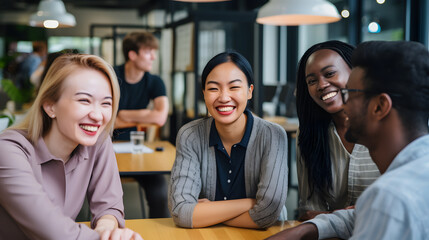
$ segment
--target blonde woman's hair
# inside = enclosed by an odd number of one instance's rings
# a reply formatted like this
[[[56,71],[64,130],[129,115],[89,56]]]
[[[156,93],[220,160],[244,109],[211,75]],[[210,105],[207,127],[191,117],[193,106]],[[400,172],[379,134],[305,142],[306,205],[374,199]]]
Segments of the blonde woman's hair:
[[[98,71],[105,75],[109,79],[112,92],[112,116],[105,129],[104,128],[105,135],[112,134],[115,121],[118,109],[120,94],[119,86],[117,78],[113,69],[108,63],[98,56],[85,54],[65,54],[65,55],[58,57],[49,68],[45,78],[41,86],[37,96],[33,104],[25,118],[22,122],[13,127],[15,129],[22,129],[28,131],[28,137],[33,143],[37,143],[38,139],[46,135],[49,131],[52,125],[52,120],[46,113],[43,108],[43,104],[47,102],[57,103],[64,90],[63,86],[66,78],[82,68],[91,69]]]

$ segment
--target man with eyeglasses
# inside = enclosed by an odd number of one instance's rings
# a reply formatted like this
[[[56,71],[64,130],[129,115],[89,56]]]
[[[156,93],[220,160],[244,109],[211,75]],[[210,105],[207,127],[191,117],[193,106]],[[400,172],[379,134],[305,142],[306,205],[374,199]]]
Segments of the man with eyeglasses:
[[[320,239],[336,237],[347,239],[428,239],[429,233],[429,140],[428,129],[429,105],[429,53],[424,45],[414,42],[393,42],[376,41],[359,44],[353,54],[352,61],[353,68],[346,88],[341,90],[345,112],[348,117],[347,123],[349,127],[345,135],[346,140],[364,145],[368,148],[373,160],[383,175],[365,190],[359,198],[354,209],[340,210],[330,214],[323,214],[294,228],[288,229],[273,236],[268,239]]]

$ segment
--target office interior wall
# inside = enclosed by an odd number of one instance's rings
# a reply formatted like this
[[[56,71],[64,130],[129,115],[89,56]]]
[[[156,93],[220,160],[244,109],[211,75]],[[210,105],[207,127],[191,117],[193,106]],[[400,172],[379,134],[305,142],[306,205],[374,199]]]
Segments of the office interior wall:
[[[91,8],[76,8],[71,5],[66,5],[67,11],[75,16],[77,25],[71,28],[49,29],[47,31],[48,36],[81,36],[86,37],[90,35],[89,30],[91,24],[143,24],[142,17],[138,17],[138,10],[110,9],[102,9],[102,10]],[[15,12],[17,11],[3,12],[0,15],[0,23],[13,23],[23,25],[28,25],[29,17],[38,9],[34,8],[30,8],[26,11]],[[100,29],[98,35],[112,34],[108,29]]]

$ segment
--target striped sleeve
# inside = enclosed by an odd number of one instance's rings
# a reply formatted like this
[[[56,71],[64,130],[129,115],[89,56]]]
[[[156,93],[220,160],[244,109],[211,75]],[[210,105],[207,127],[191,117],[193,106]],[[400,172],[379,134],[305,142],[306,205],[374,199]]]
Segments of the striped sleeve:
[[[198,201],[198,197],[201,190],[200,166],[199,155],[194,146],[198,146],[195,141],[199,141],[198,134],[195,134],[195,128],[189,125],[186,125],[181,128],[178,134],[176,142],[176,158],[171,173],[171,179],[169,189],[169,194],[168,205],[173,219],[177,226],[192,228],[192,217],[193,211]]]
[[[333,123],[329,127],[329,143],[333,184],[329,192],[332,197],[324,200],[320,194],[314,193],[309,198],[310,192],[308,182],[309,177],[303,160],[301,156],[299,147],[297,147],[297,163],[299,190],[299,209],[300,217],[306,210],[325,211],[329,211],[337,209],[341,209],[355,204],[361,193],[373,182],[380,176],[379,170],[370,157],[368,149],[356,143],[351,154],[347,150],[342,143]]]
[[[248,148],[250,157],[261,158],[254,161],[260,161],[260,168],[254,167],[252,169],[257,179],[259,175],[259,183],[257,183],[256,202],[255,206],[248,212],[254,222],[261,227],[267,227],[276,222],[286,202],[288,173],[287,160],[287,137],[284,129],[277,125],[267,123],[254,129],[256,138],[253,146],[249,144]]]
[[[350,209],[348,210],[339,210],[329,214],[321,214],[317,216],[313,219],[305,222],[306,223],[312,223],[316,225],[318,230],[318,235],[319,239],[335,238],[348,239],[352,236],[353,231],[355,224],[355,209]],[[361,239],[366,239],[365,237]]]
[[[349,205],[354,205],[359,197],[363,191],[377,179],[380,175],[379,169],[372,160],[370,156],[367,148],[361,145],[356,144],[354,149],[350,157],[350,160],[348,174],[348,199]]]

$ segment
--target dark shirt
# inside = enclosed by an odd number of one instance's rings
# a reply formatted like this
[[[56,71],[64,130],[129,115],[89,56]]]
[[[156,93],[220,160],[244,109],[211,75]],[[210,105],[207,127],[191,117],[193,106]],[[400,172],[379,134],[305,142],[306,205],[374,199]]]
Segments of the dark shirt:
[[[115,71],[118,78],[120,89],[120,95],[119,110],[133,110],[146,109],[150,101],[158,97],[162,96],[166,96],[166,89],[164,83],[160,77],[146,72],[140,81],[134,84],[131,84],[125,81],[125,65],[121,65],[114,68]],[[114,140],[130,140],[130,131],[134,131],[137,129],[134,127],[132,128],[123,128],[115,130],[113,136]]]
[[[216,201],[238,199],[246,198],[246,194],[244,172],[244,161],[246,153],[246,149],[250,138],[253,124],[253,115],[247,110],[244,112],[247,116],[247,121],[244,135],[239,143],[233,145],[231,149],[231,156],[229,156],[223,145],[215,126],[215,121],[212,122],[210,133],[209,146],[215,146],[215,153],[217,172],[216,192],[215,199]]]

